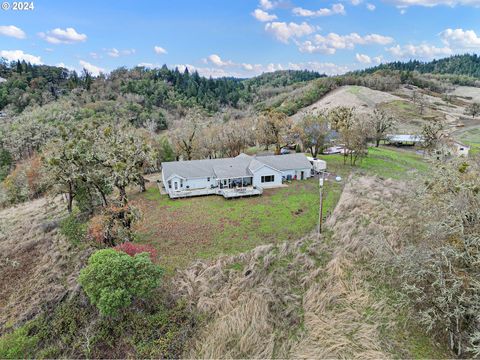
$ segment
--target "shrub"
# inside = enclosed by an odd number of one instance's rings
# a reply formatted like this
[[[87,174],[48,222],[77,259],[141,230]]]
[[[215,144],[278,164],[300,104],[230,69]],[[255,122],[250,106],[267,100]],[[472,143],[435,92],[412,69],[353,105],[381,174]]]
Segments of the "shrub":
[[[7,176],[9,172],[12,165],[13,161],[11,154],[6,150],[0,147],[0,181],[3,181]]]
[[[25,160],[22,162],[17,164],[10,174],[6,176],[3,182],[3,190],[7,197],[7,201],[11,204],[15,204],[37,198],[43,194],[44,194],[47,189],[44,179],[42,164],[39,156],[35,155],[30,158]]]
[[[147,298],[155,288],[159,286],[160,280],[163,270],[151,261],[148,254],[144,253],[131,256],[125,253],[111,249],[105,249],[96,252],[89,258],[87,266],[80,273],[79,281],[92,304],[96,305],[103,315],[116,315],[120,309],[128,307],[135,298]]]
[[[442,341],[448,340],[449,347],[462,357],[480,357],[480,320],[478,316],[480,312],[480,270],[478,266],[480,262],[480,218],[479,214],[480,200],[480,168],[476,162],[454,159],[435,168],[430,174],[426,187],[419,190],[420,196],[415,197],[417,221],[415,236],[421,238],[417,245],[418,239],[395,258],[394,267],[399,274],[402,288],[409,297],[417,318],[424,327]]]
[[[69,215],[68,217],[63,220],[60,224],[60,233],[66,237],[71,243],[75,245],[79,245],[86,237],[86,224],[79,221],[77,217],[73,215]]]
[[[131,226],[140,216],[138,210],[133,207],[128,205],[122,206],[111,205],[104,209],[102,213],[93,217],[90,221],[88,228],[88,237],[98,243],[110,247],[125,242],[131,241],[133,238],[133,233],[131,230]]]
[[[24,326],[17,329],[13,332],[5,335],[0,338],[0,359],[15,359],[32,357],[35,348],[38,342],[38,338],[35,336],[29,336],[28,332],[28,328]]]
[[[115,250],[124,252],[125,253],[131,256],[134,256],[138,254],[144,253],[148,253],[150,257],[151,260],[154,261],[158,258],[158,254],[156,249],[152,246],[151,245],[147,245],[135,244],[131,242],[126,242],[121,244],[114,247]]]

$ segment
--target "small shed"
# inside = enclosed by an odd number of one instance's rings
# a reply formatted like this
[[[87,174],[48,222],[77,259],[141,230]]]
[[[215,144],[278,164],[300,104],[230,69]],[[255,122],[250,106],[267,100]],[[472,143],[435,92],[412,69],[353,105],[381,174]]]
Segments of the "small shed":
[[[455,152],[457,156],[461,156],[468,157],[470,149],[470,146],[467,145],[459,142],[457,141],[453,141],[453,145],[452,143]]]

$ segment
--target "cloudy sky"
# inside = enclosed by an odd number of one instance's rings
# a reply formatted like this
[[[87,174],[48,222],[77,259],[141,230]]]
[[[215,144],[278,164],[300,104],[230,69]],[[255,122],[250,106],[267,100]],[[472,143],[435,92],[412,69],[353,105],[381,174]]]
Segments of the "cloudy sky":
[[[78,70],[85,68],[94,73],[107,72],[121,66],[177,66],[182,69],[186,66],[208,76],[234,76],[247,77],[279,69],[309,69],[330,74],[336,74],[389,61],[414,59],[427,60],[459,53],[474,53],[480,51],[480,0],[228,0],[165,0],[147,1],[135,0],[69,1],[39,0],[33,2],[34,9],[25,11],[0,10],[0,56],[8,60],[24,59],[33,63],[59,65]]]

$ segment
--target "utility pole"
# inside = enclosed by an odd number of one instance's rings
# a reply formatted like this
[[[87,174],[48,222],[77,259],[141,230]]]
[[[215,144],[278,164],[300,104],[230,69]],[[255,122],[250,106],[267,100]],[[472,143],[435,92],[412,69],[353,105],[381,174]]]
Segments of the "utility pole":
[[[321,230],[322,232],[323,214],[323,196],[324,176],[324,171],[322,171],[322,173],[321,177],[319,177],[319,214],[317,232],[317,238],[320,238]]]

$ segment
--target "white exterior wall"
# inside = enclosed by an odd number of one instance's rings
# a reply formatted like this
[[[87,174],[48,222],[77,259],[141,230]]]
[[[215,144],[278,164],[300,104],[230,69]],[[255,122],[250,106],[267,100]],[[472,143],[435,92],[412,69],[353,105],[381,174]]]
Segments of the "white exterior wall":
[[[216,186],[216,182],[214,178],[210,176],[210,181],[208,181],[208,178],[203,178],[189,179],[185,181],[184,180],[184,185],[183,189],[187,189],[187,186],[189,186],[189,189],[196,189],[209,188],[213,185],[214,186]]]
[[[168,183],[170,181],[164,181],[164,186],[167,192],[170,193],[176,191],[175,188],[175,181],[178,185],[178,187],[177,191],[182,189],[181,185],[182,181],[184,182],[186,181],[177,176],[175,176],[170,179],[171,184],[171,188],[169,188]]]
[[[469,152],[470,148],[467,146],[456,143],[454,144],[456,151],[457,155],[460,156],[468,157]]]
[[[290,170],[286,170],[282,171],[282,177],[283,175],[286,179],[289,174],[293,179],[294,179],[296,175],[296,179],[299,180],[301,179],[301,171],[304,171],[304,179],[311,177],[311,169],[309,168],[304,168],[306,169]]]
[[[175,191],[175,182],[179,183],[177,191],[184,190],[198,189],[209,188],[212,186],[210,185],[216,186],[216,181],[212,176],[209,182],[207,178],[183,179],[177,176],[173,176],[170,180],[172,184],[172,188],[170,190],[168,187],[168,181],[164,181],[164,186],[167,192],[171,192]]]
[[[269,187],[278,186],[282,185],[282,173],[267,166],[264,166],[254,172],[253,177],[253,185],[258,187],[262,187],[264,186]],[[274,175],[274,182],[262,183],[261,181],[261,177],[263,176],[267,176],[269,175]]]

